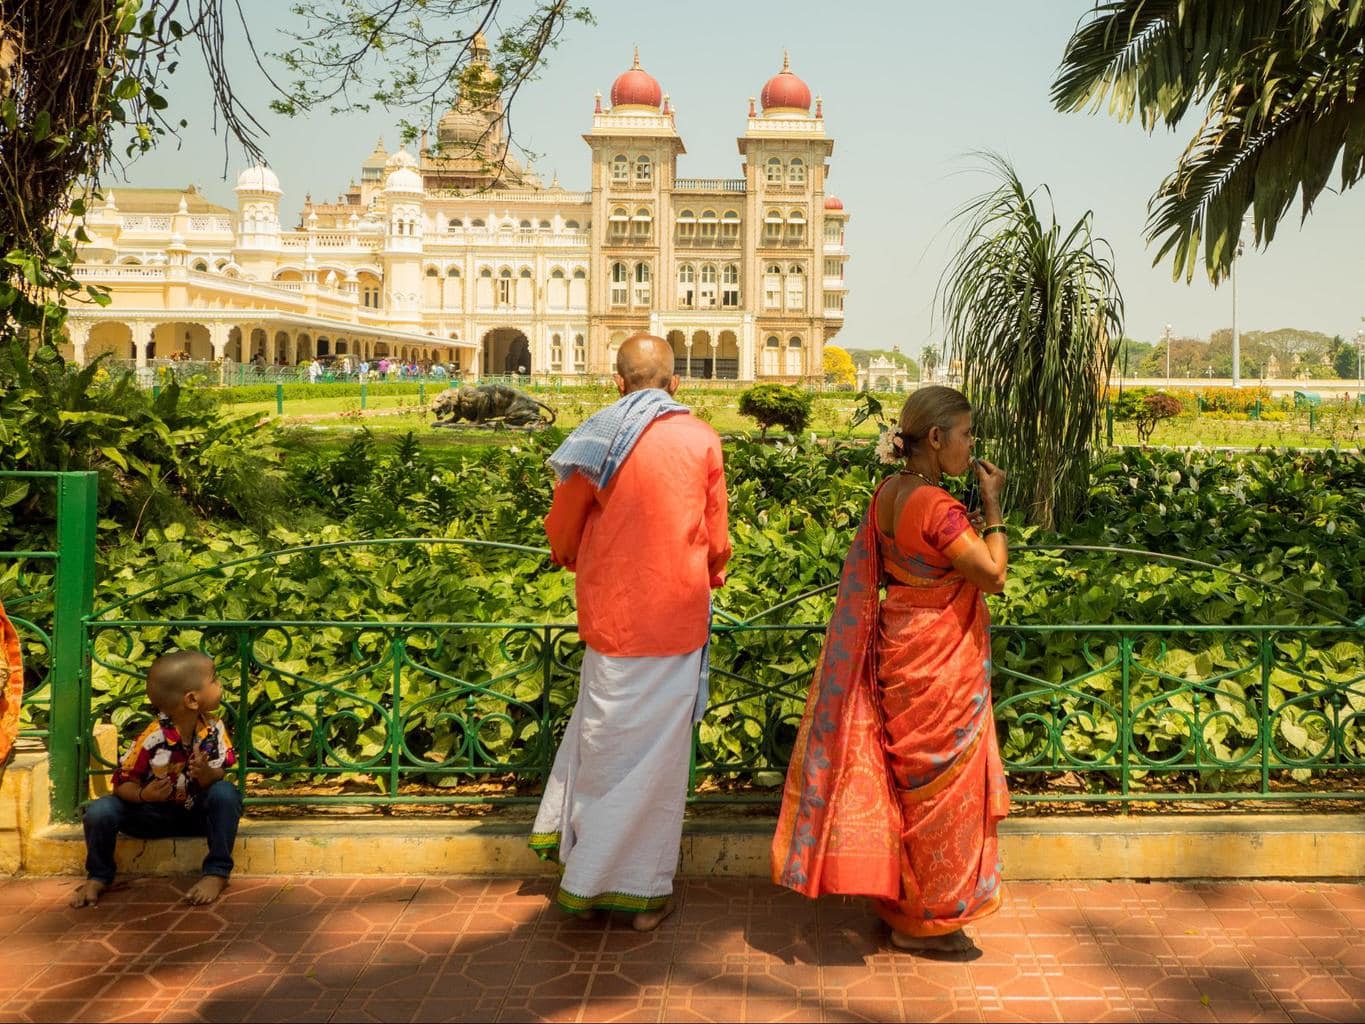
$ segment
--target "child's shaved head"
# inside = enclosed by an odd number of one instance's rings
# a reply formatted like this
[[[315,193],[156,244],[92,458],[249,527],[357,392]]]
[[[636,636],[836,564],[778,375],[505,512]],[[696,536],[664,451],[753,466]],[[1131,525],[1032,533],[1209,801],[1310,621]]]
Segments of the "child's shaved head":
[[[147,675],[147,691],[150,702],[164,713],[170,714],[182,708],[186,693],[196,692],[212,680],[215,669],[213,660],[202,652],[179,650],[159,657],[152,665]]]

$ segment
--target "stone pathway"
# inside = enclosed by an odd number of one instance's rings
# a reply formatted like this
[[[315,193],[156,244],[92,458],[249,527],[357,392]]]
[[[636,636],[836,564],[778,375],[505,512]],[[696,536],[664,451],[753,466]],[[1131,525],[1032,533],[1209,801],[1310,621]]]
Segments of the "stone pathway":
[[[1004,911],[974,929],[982,954],[971,962],[941,962],[888,952],[880,924],[859,901],[831,899],[813,903],[754,880],[691,880],[679,882],[680,910],[654,935],[638,935],[622,917],[603,925],[567,919],[548,904],[549,882],[495,878],[238,878],[218,906],[190,910],[172,903],[191,880],[135,879],[110,891],[99,908],[79,912],[64,907],[73,879],[0,880],[0,1021],[239,1021],[692,1020],[701,1021],[1020,1020],[1361,1021],[1365,1016],[1365,887],[1347,884],[1262,883],[1250,884],[1016,883],[1007,887]]]

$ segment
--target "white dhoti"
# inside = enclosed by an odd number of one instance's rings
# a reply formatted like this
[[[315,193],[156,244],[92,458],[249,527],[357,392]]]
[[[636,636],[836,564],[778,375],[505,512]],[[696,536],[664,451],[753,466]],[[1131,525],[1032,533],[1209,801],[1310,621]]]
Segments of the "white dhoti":
[[[686,796],[693,715],[697,704],[702,650],[676,656],[623,658],[606,656],[588,647],[583,658],[578,699],[553,764],[532,833],[531,844],[542,856],[556,857],[564,868],[556,900],[570,912],[598,908],[637,912],[659,909],[673,890]]]

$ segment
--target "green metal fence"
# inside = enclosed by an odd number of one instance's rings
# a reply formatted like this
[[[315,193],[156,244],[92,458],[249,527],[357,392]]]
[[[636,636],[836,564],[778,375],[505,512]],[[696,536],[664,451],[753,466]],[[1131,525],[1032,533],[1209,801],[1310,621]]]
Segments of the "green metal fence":
[[[152,717],[143,693],[144,672],[163,645],[193,643],[212,655],[228,684],[225,708],[239,752],[237,779],[252,803],[397,805],[534,801],[574,701],[582,645],[571,623],[159,619],[127,615],[150,591],[92,612],[95,491],[91,474],[79,480],[53,479],[59,513],[57,549],[0,555],[54,567],[48,594],[57,612],[51,630],[25,623],[53,655],[50,675],[30,680],[29,703],[50,722],[55,818],[72,819],[93,775],[111,771],[112,760],[98,752],[94,731],[111,724],[124,746]],[[1061,626],[994,626],[992,649],[998,734],[1017,799],[1110,802],[1365,797],[1365,629],[1360,624],[1211,626],[1118,624]],[[689,794],[695,802],[775,802],[823,637],[823,613],[807,603],[827,586],[742,620],[720,612],[713,627],[712,702],[694,736]],[[201,575],[297,553],[386,544],[502,545],[447,539],[389,539],[309,546],[222,563]],[[185,593],[197,574],[157,587]]]

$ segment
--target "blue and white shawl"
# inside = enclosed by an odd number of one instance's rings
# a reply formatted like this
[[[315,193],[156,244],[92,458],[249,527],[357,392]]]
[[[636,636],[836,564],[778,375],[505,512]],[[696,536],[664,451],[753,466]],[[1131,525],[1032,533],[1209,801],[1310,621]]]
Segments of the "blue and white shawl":
[[[548,460],[558,482],[563,482],[575,471],[582,473],[599,490],[605,488],[630,453],[644,431],[655,419],[666,414],[689,411],[688,407],[677,402],[664,389],[653,388],[632,392],[587,419],[566,438]],[[709,700],[709,626],[708,639],[702,651],[698,692],[693,719],[694,724],[703,719]]]
[[[579,472],[599,489],[605,488],[628,456],[646,428],[658,417],[675,412],[688,412],[688,407],[677,402],[663,389],[651,388],[632,392],[588,418],[565,439],[548,460],[558,482],[563,482],[575,471]]]

